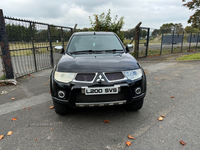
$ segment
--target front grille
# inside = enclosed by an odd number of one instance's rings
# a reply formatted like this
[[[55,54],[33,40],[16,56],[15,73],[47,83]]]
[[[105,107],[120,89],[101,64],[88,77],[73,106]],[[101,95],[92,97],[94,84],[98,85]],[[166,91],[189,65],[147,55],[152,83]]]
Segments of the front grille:
[[[95,73],[80,73],[76,76],[75,80],[78,81],[83,81],[90,82],[94,79],[95,75]]]
[[[119,93],[117,94],[98,95],[88,95],[90,96],[82,94],[77,94],[76,97],[76,103],[85,103],[100,102],[105,102],[116,101],[125,100],[126,98],[125,99],[125,94],[123,93]]]
[[[112,81],[117,80],[119,80],[124,78],[124,74],[123,76],[122,72],[117,72],[115,73],[105,73],[106,76],[108,80]]]

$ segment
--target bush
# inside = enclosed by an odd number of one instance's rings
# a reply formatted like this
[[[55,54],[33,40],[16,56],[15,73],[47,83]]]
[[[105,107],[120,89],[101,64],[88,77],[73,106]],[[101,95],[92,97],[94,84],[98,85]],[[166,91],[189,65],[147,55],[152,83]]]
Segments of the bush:
[[[91,17],[89,17],[91,22],[92,28],[95,31],[108,31],[113,32],[117,34],[123,43],[124,37],[124,33],[120,31],[122,28],[124,24],[124,17],[121,17],[118,21],[118,16],[116,15],[112,23],[112,19],[110,15],[111,14],[110,10],[111,12],[110,8],[106,16],[105,13],[100,14],[102,15],[98,15],[94,14],[94,22]]]

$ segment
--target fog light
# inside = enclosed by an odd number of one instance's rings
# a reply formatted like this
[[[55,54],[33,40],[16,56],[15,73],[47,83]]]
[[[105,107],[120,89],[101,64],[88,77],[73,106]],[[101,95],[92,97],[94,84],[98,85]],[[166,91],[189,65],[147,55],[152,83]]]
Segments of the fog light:
[[[137,89],[136,87],[135,93],[137,94],[141,94],[141,88],[139,86]]]
[[[61,91],[58,92],[58,97],[60,98],[64,98],[65,96],[65,92]]]

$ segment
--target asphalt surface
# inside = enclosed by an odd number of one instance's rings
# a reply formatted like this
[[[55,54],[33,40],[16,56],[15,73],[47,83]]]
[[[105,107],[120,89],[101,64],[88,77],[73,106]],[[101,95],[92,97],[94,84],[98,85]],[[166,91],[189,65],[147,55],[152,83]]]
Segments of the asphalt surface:
[[[200,142],[200,119],[200,99],[200,68],[199,61],[183,62],[174,61],[177,56],[171,54],[166,60],[164,56],[151,59],[140,59],[139,62],[142,65],[146,72],[148,86],[143,108],[136,112],[128,111],[124,106],[92,108],[87,108],[77,109],[69,115],[65,116],[60,116],[55,113],[54,110],[49,107],[53,105],[49,92],[49,76],[52,69],[48,69],[32,74],[26,77],[17,79],[20,85],[14,86],[0,86],[0,94],[0,134],[5,136],[0,142],[0,150],[33,150],[31,149],[44,150],[56,149],[63,150],[89,150],[93,149],[102,150],[118,150],[125,149],[130,150],[135,149],[152,150],[177,150],[181,149],[186,150],[196,150],[200,149],[199,140]],[[161,115],[165,115],[164,121],[157,121]],[[129,148],[125,142],[129,140],[132,144]],[[127,138],[128,134],[136,138],[133,140]],[[9,136],[7,135],[8,131],[13,131],[13,134]],[[187,144],[184,146],[180,144],[181,140]],[[104,120],[109,120],[111,123],[104,123]],[[18,120],[11,121],[15,116]],[[15,100],[11,100],[14,96]]]

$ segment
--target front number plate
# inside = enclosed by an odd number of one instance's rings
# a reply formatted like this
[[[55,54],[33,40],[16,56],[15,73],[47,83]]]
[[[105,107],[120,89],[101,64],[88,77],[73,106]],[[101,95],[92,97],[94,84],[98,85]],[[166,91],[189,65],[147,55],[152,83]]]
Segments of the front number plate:
[[[117,94],[118,92],[118,87],[98,87],[94,88],[85,88],[85,95],[95,95],[110,94]]]

